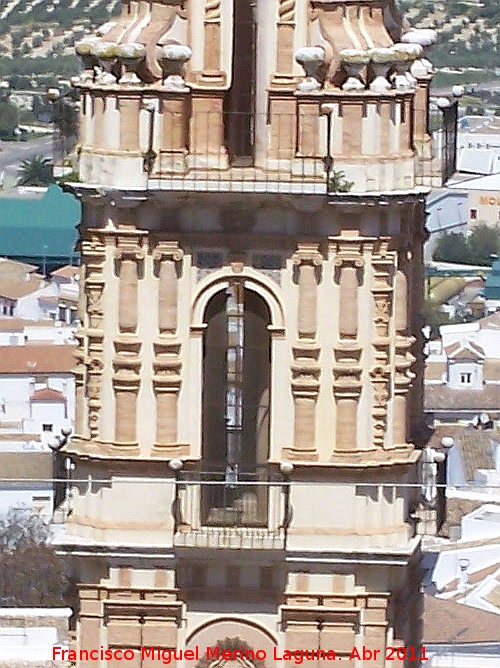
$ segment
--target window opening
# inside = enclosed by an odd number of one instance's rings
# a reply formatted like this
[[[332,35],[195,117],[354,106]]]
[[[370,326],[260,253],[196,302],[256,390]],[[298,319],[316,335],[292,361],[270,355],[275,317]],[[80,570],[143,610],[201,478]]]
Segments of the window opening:
[[[242,282],[234,279],[225,291],[213,297],[207,308],[206,317],[207,325],[204,350],[203,445],[203,469],[208,481],[218,481],[215,485],[205,484],[202,489],[202,521],[212,525],[261,525],[267,523],[267,492],[265,487],[253,483],[266,480],[269,439],[270,338],[268,327],[270,320],[268,308],[262,298],[245,289]]]

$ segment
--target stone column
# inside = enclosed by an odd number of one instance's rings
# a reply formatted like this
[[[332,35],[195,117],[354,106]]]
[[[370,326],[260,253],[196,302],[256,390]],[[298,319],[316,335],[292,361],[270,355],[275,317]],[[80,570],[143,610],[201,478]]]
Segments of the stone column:
[[[86,309],[87,313],[86,326],[82,331],[87,340],[87,353],[83,360],[86,366],[86,394],[88,402],[88,426],[91,439],[97,437],[99,432],[99,420],[101,405],[101,382],[104,365],[103,359],[104,319],[103,295],[105,287],[105,280],[103,274],[105,259],[105,245],[100,234],[94,232],[89,240],[83,240],[81,244],[83,264],[86,268],[86,276],[83,288],[85,293]],[[80,426],[83,432],[83,422]],[[82,408],[76,410],[82,411]]]
[[[296,23],[296,0],[279,0],[277,21],[276,28],[276,71],[271,82],[273,87],[294,89],[296,84],[296,79],[293,74],[294,62],[294,42]]]
[[[333,389],[336,407],[334,455],[353,452],[358,449],[357,429],[358,413],[358,404],[362,389],[361,377],[362,369],[360,364],[362,349],[357,343],[359,332],[359,317],[358,294],[362,280],[362,272],[364,265],[362,241],[358,238],[340,238],[332,240],[329,251],[334,254],[335,282],[339,285],[338,318],[338,342],[334,348]]]
[[[115,395],[115,443],[122,447],[137,447],[137,397],[140,385],[140,373],[141,361],[139,355],[142,342],[136,337],[138,321],[138,297],[139,263],[144,259],[144,251],[142,247],[142,233],[122,230],[117,233],[115,256],[118,264],[119,284],[119,310],[118,317],[119,335],[114,344],[116,354],[113,360],[114,373],[113,378],[113,387]]]
[[[201,75],[201,80],[205,85],[220,86],[225,83],[225,77],[221,70],[221,42],[222,20],[222,5],[221,0],[205,0],[204,17],[204,32],[205,36],[204,57],[204,69]],[[235,44],[232,49],[236,48]]]
[[[178,281],[181,273],[184,254],[177,242],[160,241],[153,253],[153,259],[156,264],[156,272],[159,278],[158,295],[158,311],[159,336],[154,345],[155,356],[153,363],[154,372],[153,385],[157,403],[157,413],[156,417],[157,433],[154,449],[160,455],[177,456],[184,453],[184,449],[178,443],[178,397],[181,385],[181,371],[182,365],[181,344],[177,338],[178,318]]]
[[[295,416],[294,442],[290,455],[292,459],[317,459],[317,452],[315,438],[316,406],[320,383],[320,369],[318,363],[320,349],[316,341],[317,329],[317,290],[320,268],[323,262],[323,257],[317,244],[300,243],[292,258],[296,273],[296,280],[298,287],[297,333],[298,343],[293,347],[292,384],[292,393],[294,400]]]

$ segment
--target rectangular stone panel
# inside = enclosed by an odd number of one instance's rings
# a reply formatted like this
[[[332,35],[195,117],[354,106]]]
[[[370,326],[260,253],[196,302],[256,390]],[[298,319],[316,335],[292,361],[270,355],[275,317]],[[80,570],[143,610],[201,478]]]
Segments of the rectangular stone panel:
[[[138,618],[111,618],[107,624],[108,645],[123,646],[140,646],[142,641],[141,634],[141,626]]]
[[[145,618],[143,626],[143,630],[142,641],[145,646],[153,645],[163,647],[175,647],[177,644],[177,625],[174,620],[164,619],[149,619]]]

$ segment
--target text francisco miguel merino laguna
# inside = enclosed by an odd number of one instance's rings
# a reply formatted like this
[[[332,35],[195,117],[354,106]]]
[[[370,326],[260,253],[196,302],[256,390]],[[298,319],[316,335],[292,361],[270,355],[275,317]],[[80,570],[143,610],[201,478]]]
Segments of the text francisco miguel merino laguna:
[[[59,646],[53,646],[53,660],[80,661],[133,661],[140,653],[142,660],[149,659],[167,665],[181,660],[192,661],[199,660],[203,654],[197,645],[194,649],[182,650],[165,649],[160,647],[146,646],[136,649],[110,649],[102,646],[97,649],[90,649],[72,650]],[[367,661],[378,660],[381,653],[385,654],[386,661],[396,660],[427,661],[425,647],[386,647],[382,650],[363,646],[354,648],[341,656],[337,656],[334,650],[304,650],[300,649],[280,651],[276,646],[273,651],[273,659],[277,661],[289,661],[298,665],[306,661],[346,659],[347,660],[358,659]],[[268,658],[266,650],[253,650],[245,648],[230,650],[225,650],[216,645],[205,649],[204,658],[208,661],[234,661],[241,659],[248,661],[263,661]]]

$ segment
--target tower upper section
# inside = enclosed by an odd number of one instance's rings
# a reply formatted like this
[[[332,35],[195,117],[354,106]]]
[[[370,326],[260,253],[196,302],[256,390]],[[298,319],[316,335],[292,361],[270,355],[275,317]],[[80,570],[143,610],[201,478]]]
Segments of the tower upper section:
[[[431,37],[416,30],[402,36],[402,23],[392,0],[123,0],[121,16],[75,47],[85,66],[76,84],[82,92],[80,180],[87,184],[123,189],[317,193],[347,191],[366,193],[408,191],[429,183],[432,163],[427,124],[431,65],[422,58],[422,44],[430,43]]]

